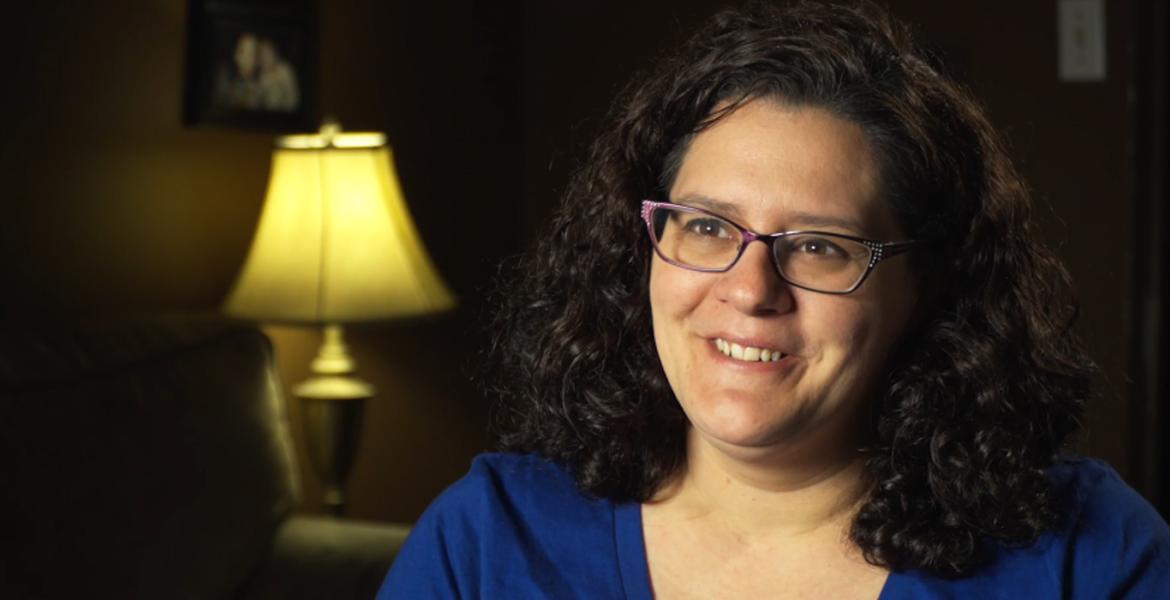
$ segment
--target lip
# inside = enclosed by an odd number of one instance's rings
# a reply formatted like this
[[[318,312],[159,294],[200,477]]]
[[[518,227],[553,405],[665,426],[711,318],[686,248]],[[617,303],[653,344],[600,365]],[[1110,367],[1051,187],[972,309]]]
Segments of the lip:
[[[707,359],[723,368],[732,369],[741,373],[773,374],[790,370],[796,364],[798,357],[788,354],[779,360],[766,362],[738,360],[724,354],[718,350],[712,342],[706,340],[707,354]]]
[[[708,351],[708,358],[717,364],[745,372],[773,373],[789,369],[799,360],[797,356],[785,350],[782,345],[767,342],[758,338],[749,338],[732,336],[725,334],[716,334],[702,340]],[[725,355],[715,347],[715,338],[720,338],[728,342],[742,345],[781,351],[785,356],[779,360],[766,362],[741,360]]]
[[[793,356],[795,353],[785,344],[757,337],[743,337],[725,333],[714,333],[704,337],[706,342],[713,345],[716,339],[722,339],[728,342],[737,344],[743,347],[747,347],[751,346],[763,349],[777,350],[788,356]]]

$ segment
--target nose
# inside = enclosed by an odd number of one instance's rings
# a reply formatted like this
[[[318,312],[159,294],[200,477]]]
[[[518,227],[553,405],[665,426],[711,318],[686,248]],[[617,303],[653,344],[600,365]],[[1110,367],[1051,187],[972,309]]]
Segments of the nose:
[[[731,305],[744,314],[753,315],[779,314],[792,310],[794,303],[791,287],[780,278],[767,245],[763,243],[749,243],[736,263],[732,268],[723,274],[717,283],[715,292],[718,299]]]

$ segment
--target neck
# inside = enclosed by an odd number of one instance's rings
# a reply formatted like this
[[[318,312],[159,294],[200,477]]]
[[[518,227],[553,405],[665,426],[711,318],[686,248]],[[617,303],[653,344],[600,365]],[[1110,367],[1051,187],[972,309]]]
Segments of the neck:
[[[839,535],[846,533],[852,517],[866,494],[862,456],[854,451],[831,453],[794,452],[784,448],[752,449],[728,449],[715,447],[692,429],[688,435],[688,454],[686,472],[673,486],[664,491],[663,498],[675,502],[693,518],[703,519],[740,537],[761,539],[771,536],[800,536],[828,533]]]

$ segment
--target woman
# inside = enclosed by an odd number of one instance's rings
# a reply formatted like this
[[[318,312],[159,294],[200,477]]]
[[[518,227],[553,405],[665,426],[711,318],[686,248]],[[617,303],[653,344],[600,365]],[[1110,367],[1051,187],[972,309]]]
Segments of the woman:
[[[281,112],[293,112],[299,107],[299,93],[295,71],[289,63],[282,57],[273,39],[263,38],[258,43],[257,57],[258,73],[258,84],[260,91],[260,106],[265,110]]]
[[[720,13],[679,52],[625,91],[543,241],[519,266],[501,301],[492,365],[502,402],[497,416],[504,454],[484,456],[425,513],[387,579],[381,597],[714,598],[1157,597],[1170,589],[1170,531],[1156,513],[1102,462],[1057,456],[1080,417],[1092,367],[1070,331],[1074,311],[1064,271],[1033,235],[1026,190],[977,103],[923,60],[901,27],[873,8],[803,4],[783,10],[759,6]]]

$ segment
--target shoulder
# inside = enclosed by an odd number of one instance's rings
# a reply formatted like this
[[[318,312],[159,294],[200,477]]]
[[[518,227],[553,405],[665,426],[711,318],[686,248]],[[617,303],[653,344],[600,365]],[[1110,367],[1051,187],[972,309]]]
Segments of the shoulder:
[[[1049,472],[1055,491],[1063,500],[1066,511],[1065,528],[1073,530],[1080,535],[1090,535],[1096,532],[1104,532],[1132,523],[1149,527],[1151,531],[1164,530],[1167,526],[1150,504],[1126,483],[1113,467],[1102,460],[1084,457],[1065,457],[1054,465]]]
[[[449,526],[458,523],[464,523],[467,534],[501,533],[495,529],[506,527],[519,527],[532,521],[546,528],[567,517],[575,519],[583,513],[595,512],[600,514],[612,509],[608,502],[588,497],[579,491],[569,473],[561,466],[540,456],[528,454],[484,454],[474,458],[468,473],[445,490],[424,513],[419,525],[429,520],[438,520]]]
[[[393,565],[380,598],[415,597],[527,597],[535,584],[542,590],[580,589],[583,574],[616,572],[613,503],[581,494],[569,473],[559,465],[535,455],[487,454],[475,458],[468,473],[440,495],[422,515]],[[596,583],[605,586],[605,577],[598,575]]]
[[[997,597],[1009,590],[1017,597],[1132,598],[1163,598],[1170,589],[1170,528],[1150,504],[1128,485],[1112,467],[1101,460],[1066,456],[1048,470],[1054,492],[1064,508],[1063,520],[1055,529],[1043,535],[1033,544],[1019,548],[996,547],[993,561],[966,577],[950,581],[919,572],[909,572],[898,576],[904,597]]]
[[[467,475],[453,486],[453,490],[467,489],[481,491],[489,489],[522,500],[533,495],[567,496],[585,499],[578,491],[569,472],[557,463],[534,454],[486,453],[474,458]]]
[[[1064,523],[1052,538],[1050,555],[1054,562],[1058,560],[1064,585],[1076,591],[1078,596],[1153,598],[1155,590],[1159,596],[1170,591],[1170,527],[1150,504],[1126,483],[1112,467],[1100,460],[1085,458],[1066,458],[1052,468],[1051,475],[1056,489],[1065,499],[1066,513]]]
[[[1050,471],[1055,491],[1063,501],[1065,511],[1064,520],[1054,536],[1056,542],[1074,543],[1082,547],[1103,547],[1108,550],[1129,551],[1141,544],[1170,544],[1170,528],[1154,508],[1139,494],[1107,463],[1098,459],[1078,457],[1068,457],[1055,464]]]
[[[612,507],[608,502],[587,496],[579,491],[571,475],[560,465],[539,456],[528,454],[483,454],[474,459],[468,473],[449,488],[437,499],[428,512],[442,518],[501,516],[510,521],[538,521],[548,526],[566,516],[579,517],[583,513],[612,511]]]

